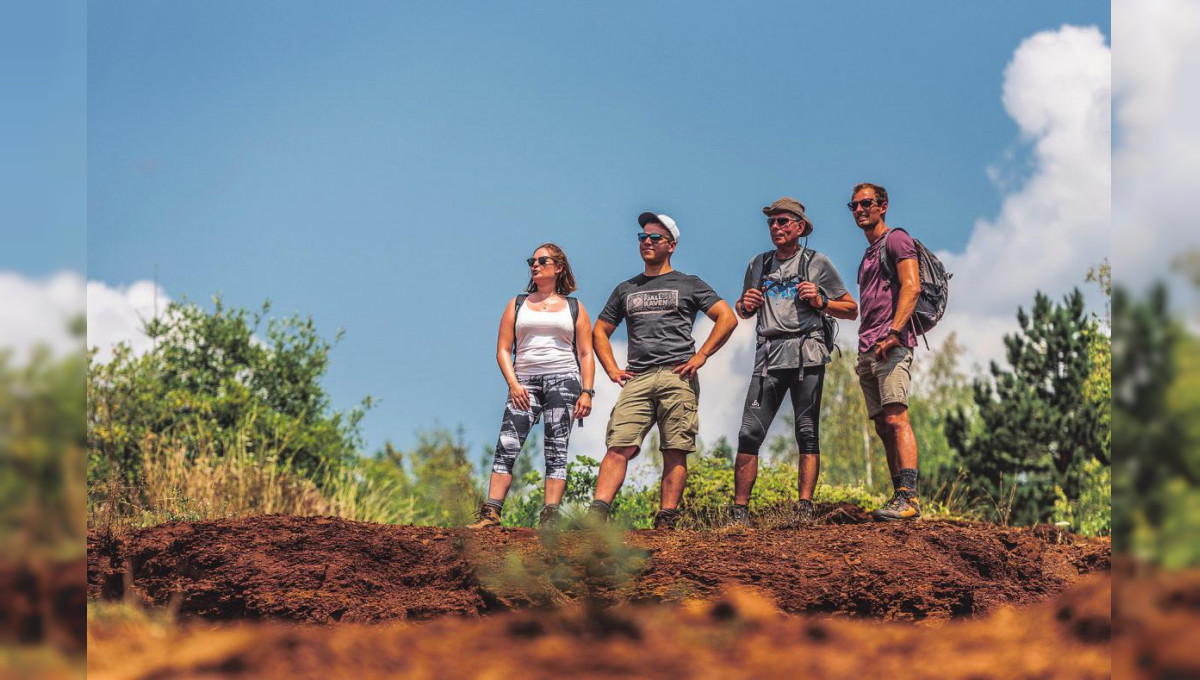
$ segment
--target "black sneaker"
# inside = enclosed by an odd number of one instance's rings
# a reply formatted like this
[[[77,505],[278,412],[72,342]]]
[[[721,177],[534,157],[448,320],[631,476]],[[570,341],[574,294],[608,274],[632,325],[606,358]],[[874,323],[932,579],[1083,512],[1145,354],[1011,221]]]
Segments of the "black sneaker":
[[[660,509],[654,519],[653,528],[657,530],[659,529],[674,530],[681,514],[677,509]]]
[[[919,499],[915,492],[901,486],[895,492],[892,498],[882,507],[872,512],[872,517],[877,521],[913,520],[920,517],[920,506]]]
[[[747,528],[751,527],[750,515],[748,506],[734,504],[731,508],[730,515],[729,526],[734,527],[740,527]]]
[[[539,516],[538,526],[540,531],[554,531],[558,529],[561,514],[559,505],[544,505]]]

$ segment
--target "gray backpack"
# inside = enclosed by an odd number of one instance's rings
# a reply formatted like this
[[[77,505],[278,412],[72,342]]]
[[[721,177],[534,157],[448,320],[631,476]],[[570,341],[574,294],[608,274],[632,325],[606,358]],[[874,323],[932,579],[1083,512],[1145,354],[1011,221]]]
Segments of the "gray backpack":
[[[953,274],[947,271],[942,262],[918,239],[913,238],[916,249],[921,290],[913,313],[910,319],[916,332],[924,338],[926,333],[934,328],[944,316],[948,301],[949,281]],[[905,229],[891,228],[883,236],[884,241],[879,250],[879,261],[881,270],[888,281],[899,286],[898,277],[887,254],[887,240],[892,231],[903,231],[908,234]],[[928,340],[924,340],[928,349]]]

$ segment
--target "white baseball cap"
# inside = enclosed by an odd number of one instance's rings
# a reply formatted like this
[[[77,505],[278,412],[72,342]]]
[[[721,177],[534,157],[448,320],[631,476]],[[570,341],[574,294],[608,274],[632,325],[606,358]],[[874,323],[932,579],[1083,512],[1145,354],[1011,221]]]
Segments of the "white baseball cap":
[[[657,223],[663,226],[671,234],[672,240],[679,241],[680,232],[674,220],[667,215],[650,212],[644,212],[638,216],[638,224],[643,227],[650,223]]]

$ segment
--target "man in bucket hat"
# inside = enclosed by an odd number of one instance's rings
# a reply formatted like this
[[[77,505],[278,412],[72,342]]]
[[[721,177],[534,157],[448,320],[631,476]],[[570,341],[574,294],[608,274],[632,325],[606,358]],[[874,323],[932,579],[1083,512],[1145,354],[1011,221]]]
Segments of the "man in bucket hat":
[[[815,228],[802,203],[786,196],[763,208],[773,249],[755,256],[747,266],[742,294],[734,307],[741,318],[756,318],[757,341],[754,368],[744,406],[735,465],[735,496],[730,518],[734,525],[749,526],[749,500],[757,476],[758,452],[786,393],[790,392],[799,456],[797,517],[802,523],[813,519],[812,498],[820,469],[819,420],[825,366],[830,360],[834,326],[827,316],[851,320],[857,318],[857,305],[828,257],[807,247],[807,238]]]

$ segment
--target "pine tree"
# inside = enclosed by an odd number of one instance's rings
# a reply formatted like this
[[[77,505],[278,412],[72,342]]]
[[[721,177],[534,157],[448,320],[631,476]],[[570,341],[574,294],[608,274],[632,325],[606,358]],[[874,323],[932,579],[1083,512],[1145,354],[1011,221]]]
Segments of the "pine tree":
[[[991,378],[973,381],[973,399],[979,413],[974,423],[961,408],[947,423],[947,435],[952,446],[959,450],[975,491],[996,505],[1004,519],[1019,523],[1032,523],[1050,518],[1057,485],[1072,502],[1080,497],[1083,463],[1094,458],[1107,466],[1109,457],[1098,404],[1086,396],[1084,387],[1092,372],[1094,359],[1090,350],[1090,338],[1098,331],[1095,320],[1086,312],[1082,293],[1077,288],[1058,305],[1038,292],[1031,313],[1018,309],[1019,333],[1005,337],[1008,368],[1002,369],[994,361],[990,368]]]

